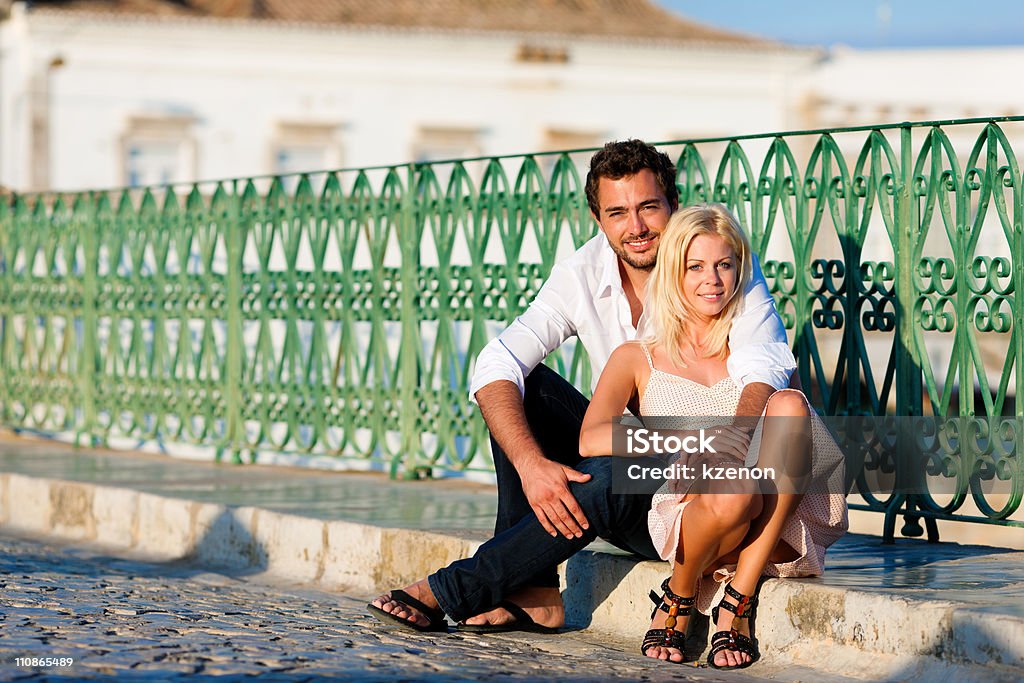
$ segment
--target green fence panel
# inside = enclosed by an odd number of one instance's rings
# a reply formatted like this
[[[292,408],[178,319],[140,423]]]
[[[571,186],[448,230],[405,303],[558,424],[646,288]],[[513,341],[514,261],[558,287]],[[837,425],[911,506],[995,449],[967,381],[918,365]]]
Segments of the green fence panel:
[[[245,463],[261,452],[330,456],[414,478],[434,471],[491,470],[487,432],[467,394],[476,356],[489,339],[527,306],[555,262],[596,234],[582,188],[589,149],[557,153],[459,160],[162,187],[14,197],[0,208],[0,421],[12,428],[59,434],[88,444],[163,443]],[[943,485],[908,494],[879,494],[870,481],[893,464],[869,459],[852,473],[851,508],[882,512],[887,539],[902,515],[902,534],[937,537],[936,520],[955,519],[1018,526],[1024,483],[1022,451],[1024,316],[1018,295],[1024,285],[1024,181],[1015,151],[1024,140],[1024,118],[1007,117],[784,133],[670,142],[659,145],[676,159],[681,202],[721,201],[735,211],[749,232],[798,359],[801,383],[822,415],[942,417],[921,476]],[[591,383],[583,347],[569,344],[546,361],[585,390]]]

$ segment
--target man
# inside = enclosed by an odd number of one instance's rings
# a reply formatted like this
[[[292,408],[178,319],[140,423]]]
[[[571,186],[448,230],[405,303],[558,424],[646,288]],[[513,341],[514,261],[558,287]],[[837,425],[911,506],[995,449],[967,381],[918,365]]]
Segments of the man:
[[[444,613],[478,631],[556,628],[565,623],[556,566],[600,536],[619,547],[647,559],[658,559],[646,530],[650,496],[612,492],[610,458],[579,458],[578,446],[580,427],[588,402],[572,385],[540,362],[567,339],[575,335],[588,351],[595,384],[613,349],[638,335],[646,282],[655,263],[660,235],[678,204],[675,169],[668,156],[638,140],[609,143],[593,156],[586,183],[587,201],[601,232],[555,268],[528,309],[479,353],[471,391],[490,430],[499,497],[495,534],[472,558],[459,561],[404,589],[380,596],[370,606],[376,614],[417,629],[440,628]],[[732,325],[729,373],[743,388],[738,415],[759,415],[772,392],[787,386],[795,362],[786,342],[784,329],[755,258],[752,283],[745,293],[744,312]]]

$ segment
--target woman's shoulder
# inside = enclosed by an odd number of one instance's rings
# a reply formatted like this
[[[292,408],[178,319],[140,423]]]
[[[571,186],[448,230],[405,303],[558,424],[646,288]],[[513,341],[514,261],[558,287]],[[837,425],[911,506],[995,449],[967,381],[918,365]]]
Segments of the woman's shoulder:
[[[643,358],[645,354],[650,352],[650,345],[640,340],[628,340],[623,343],[614,349],[612,355],[618,355],[624,358],[636,357]]]
[[[657,364],[656,350],[657,345],[649,340],[634,340],[625,343],[619,347],[622,351],[622,362],[627,362],[636,367],[644,375]]]
[[[643,342],[636,340],[631,340],[623,343],[614,349],[611,354],[608,361],[608,365],[633,367],[641,365],[646,368],[648,364],[646,359],[647,355]]]

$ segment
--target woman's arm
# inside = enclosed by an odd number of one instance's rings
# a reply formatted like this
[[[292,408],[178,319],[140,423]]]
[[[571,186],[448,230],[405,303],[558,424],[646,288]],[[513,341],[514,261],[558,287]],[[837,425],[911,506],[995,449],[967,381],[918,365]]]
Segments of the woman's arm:
[[[583,421],[580,434],[579,451],[582,457],[614,455],[625,455],[625,453],[614,453],[615,429],[624,429],[618,423],[626,408],[638,395],[638,374],[647,364],[639,344],[627,342],[613,351],[601,375]]]

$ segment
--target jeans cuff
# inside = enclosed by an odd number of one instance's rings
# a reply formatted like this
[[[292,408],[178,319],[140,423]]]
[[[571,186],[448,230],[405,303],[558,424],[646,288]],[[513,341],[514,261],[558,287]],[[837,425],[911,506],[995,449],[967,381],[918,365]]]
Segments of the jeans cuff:
[[[435,573],[427,576],[428,585],[434,597],[442,611],[447,615],[455,619],[453,606],[449,603],[441,585]]]

